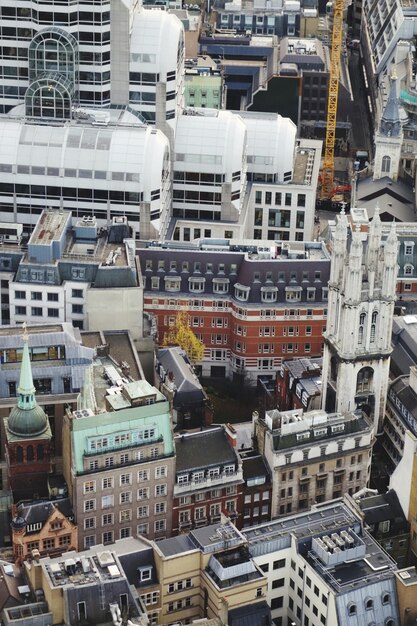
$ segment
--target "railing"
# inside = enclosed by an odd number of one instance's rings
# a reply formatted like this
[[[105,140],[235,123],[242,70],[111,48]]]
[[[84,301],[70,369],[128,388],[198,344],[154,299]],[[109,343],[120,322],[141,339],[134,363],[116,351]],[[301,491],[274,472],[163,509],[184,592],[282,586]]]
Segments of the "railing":
[[[236,482],[238,480],[243,480],[243,473],[241,469],[240,471],[212,477],[205,477],[200,479],[188,481],[189,482],[174,485],[174,496],[180,495],[192,491],[208,488],[214,488],[222,485],[226,485],[232,482]]]

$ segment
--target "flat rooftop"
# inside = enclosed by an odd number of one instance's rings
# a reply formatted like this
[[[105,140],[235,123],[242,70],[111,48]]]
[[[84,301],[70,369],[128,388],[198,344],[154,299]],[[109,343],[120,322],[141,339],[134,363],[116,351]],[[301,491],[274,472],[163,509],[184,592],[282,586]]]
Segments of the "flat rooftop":
[[[71,212],[62,210],[44,211],[39,218],[29,241],[29,245],[33,244],[38,245],[50,245],[53,241],[57,241],[61,240],[69,221],[71,220]]]

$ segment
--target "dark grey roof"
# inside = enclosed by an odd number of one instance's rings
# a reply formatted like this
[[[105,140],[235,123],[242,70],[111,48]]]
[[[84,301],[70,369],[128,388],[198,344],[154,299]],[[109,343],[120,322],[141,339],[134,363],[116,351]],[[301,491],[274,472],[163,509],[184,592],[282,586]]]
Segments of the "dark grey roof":
[[[237,458],[236,452],[229,442],[223,428],[217,428],[190,434],[182,435],[174,439],[176,451],[176,469],[177,473],[203,468],[210,466],[217,466],[227,464],[237,464]]]
[[[35,502],[27,504],[20,504],[17,509],[19,517],[24,518],[27,525],[38,523],[44,524],[57,507],[62,514],[69,519],[74,519],[74,513],[69,497],[57,500],[46,500],[39,502]]]
[[[174,399],[174,407],[194,404],[203,402],[205,399],[205,394],[198,379],[192,370],[189,362],[184,351],[179,346],[166,348],[158,350],[157,359],[162,366],[166,373],[172,372],[174,381],[177,390]]]
[[[153,550],[150,546],[149,549],[142,549],[118,556],[124,572],[130,584],[136,587],[152,585],[158,583],[158,577],[154,559]],[[151,578],[142,584],[138,575],[138,569],[143,567],[148,567],[152,568]]]
[[[391,521],[391,526],[395,525],[395,530],[402,530],[406,531],[408,528],[408,523],[400,504],[396,492],[390,489],[387,493],[369,496],[359,500],[358,503],[365,516],[365,522],[371,525],[384,521]]]
[[[263,477],[264,475],[268,481],[270,479],[269,472],[266,464],[262,456],[258,455],[259,456],[242,458],[243,476],[245,481],[252,478]]]
[[[228,622],[229,626],[269,626],[272,624],[271,611],[268,605],[265,601],[254,603],[254,604],[242,606],[231,610],[228,613]]]
[[[157,542],[157,546],[166,557],[171,556],[192,550],[196,550],[196,545],[193,543],[188,534],[184,534],[178,536],[163,540]]]

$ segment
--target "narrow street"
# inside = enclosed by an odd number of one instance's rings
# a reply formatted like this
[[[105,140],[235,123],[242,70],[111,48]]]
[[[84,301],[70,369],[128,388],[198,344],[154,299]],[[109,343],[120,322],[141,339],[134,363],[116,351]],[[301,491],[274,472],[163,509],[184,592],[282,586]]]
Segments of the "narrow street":
[[[350,79],[354,98],[352,105],[352,110],[350,114],[355,150],[365,150],[372,155],[372,144],[370,136],[369,123],[369,114],[367,100],[367,96],[364,83],[362,64],[360,58],[359,51],[351,50],[349,53],[349,59],[348,63]]]

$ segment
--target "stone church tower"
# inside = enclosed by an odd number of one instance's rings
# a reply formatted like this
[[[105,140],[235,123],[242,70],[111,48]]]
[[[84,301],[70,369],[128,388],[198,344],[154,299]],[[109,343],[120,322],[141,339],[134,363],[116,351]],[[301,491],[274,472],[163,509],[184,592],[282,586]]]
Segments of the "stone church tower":
[[[52,435],[47,415],[37,403],[35,395],[28,344],[28,335],[25,327],[23,338],[23,350],[19,383],[17,404],[11,411],[8,418],[4,420],[6,436],[6,456],[9,486],[13,494],[13,499],[15,503],[23,499],[34,499],[48,496],[47,483],[47,478],[51,471],[51,439]]]
[[[342,212],[338,218],[334,237],[329,286],[328,313],[323,363],[323,383],[322,406],[326,411],[348,412],[360,407],[373,418],[377,431],[381,429],[388,387],[392,324],[396,289],[397,265],[397,240],[394,222],[387,238],[383,240],[381,236],[381,222],[377,208],[367,234],[359,230],[349,231],[346,215]]]
[[[394,74],[391,78],[390,93],[384,110],[381,119],[379,128],[375,135],[375,154],[373,179],[375,180],[386,176],[393,180],[397,180],[400,164],[401,147],[403,138],[400,110],[398,103],[397,88],[397,78]]]

